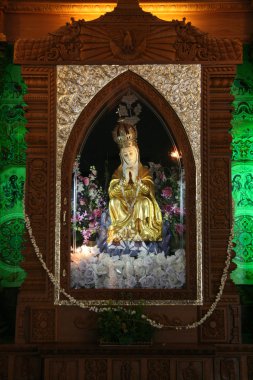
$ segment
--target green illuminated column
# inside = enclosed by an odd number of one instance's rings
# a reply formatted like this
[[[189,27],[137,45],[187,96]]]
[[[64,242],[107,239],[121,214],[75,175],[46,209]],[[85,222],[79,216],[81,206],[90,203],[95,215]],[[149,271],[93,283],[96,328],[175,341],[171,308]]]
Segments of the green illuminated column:
[[[235,97],[233,104],[234,108],[231,133],[232,137],[232,191],[235,208],[234,216],[235,228],[235,248],[236,256],[234,261],[237,265],[237,269],[232,273],[231,277],[236,284],[253,284],[253,64],[250,49],[246,46],[244,52],[244,63],[238,66],[237,75],[232,88],[232,92]]]
[[[25,272],[20,266],[24,235],[23,195],[25,179],[25,170],[26,152],[25,136],[26,132],[23,106],[25,106],[23,99],[26,89],[24,82],[22,80],[20,67],[12,64],[12,47],[5,43],[0,43],[0,60],[1,64],[0,69],[0,287],[19,287],[25,278]]]

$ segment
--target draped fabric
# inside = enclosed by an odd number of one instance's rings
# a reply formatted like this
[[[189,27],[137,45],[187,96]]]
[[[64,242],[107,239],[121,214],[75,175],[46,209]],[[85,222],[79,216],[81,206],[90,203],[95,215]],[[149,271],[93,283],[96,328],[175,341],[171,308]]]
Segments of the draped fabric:
[[[157,241],[162,239],[162,217],[161,212],[154,195],[154,184],[149,172],[149,169],[139,164],[138,179],[133,183],[128,183],[123,178],[122,164],[115,172],[109,185],[109,195],[110,199],[109,206],[109,211],[111,219],[111,224],[108,229],[108,235],[107,242],[128,241]]]

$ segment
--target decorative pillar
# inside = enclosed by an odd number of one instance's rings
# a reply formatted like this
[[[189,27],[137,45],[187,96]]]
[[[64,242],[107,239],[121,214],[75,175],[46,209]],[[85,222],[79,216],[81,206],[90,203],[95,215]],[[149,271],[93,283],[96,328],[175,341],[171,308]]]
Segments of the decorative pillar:
[[[12,47],[5,42],[0,42],[1,63],[0,70],[0,175],[0,286],[5,288],[14,287],[19,287],[22,283],[25,277],[25,271],[19,266],[23,258],[21,253],[23,246],[24,223],[23,216],[23,190],[25,179],[26,144],[25,141],[26,127],[25,129],[26,120],[24,117],[24,105],[23,96],[26,91],[26,87],[22,79],[20,66],[12,64]]]
[[[235,240],[234,238],[236,256],[234,260],[237,265],[236,269],[231,276],[233,280],[236,284],[253,284],[253,63],[252,61],[250,47],[246,46],[244,50],[244,63],[238,66],[237,75],[232,87],[232,92],[235,97],[233,104],[234,107],[231,133],[233,138],[232,145],[232,191],[234,203]]]

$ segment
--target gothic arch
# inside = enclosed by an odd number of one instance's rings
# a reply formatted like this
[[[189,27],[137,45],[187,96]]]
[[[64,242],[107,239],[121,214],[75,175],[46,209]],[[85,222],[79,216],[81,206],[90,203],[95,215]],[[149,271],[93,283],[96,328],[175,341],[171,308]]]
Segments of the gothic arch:
[[[61,209],[66,221],[61,227],[61,258],[64,268],[67,268],[67,275],[62,281],[62,285],[70,291],[68,282],[69,274],[69,256],[71,240],[70,233],[71,197],[71,186],[73,165],[77,155],[80,150],[83,143],[89,134],[98,114],[102,112],[103,108],[112,106],[129,89],[133,90],[149,103],[152,107],[160,116],[169,130],[178,148],[182,154],[184,164],[186,181],[186,228],[187,232],[186,241],[186,288],[182,289],[180,294],[180,298],[185,299],[195,299],[197,286],[196,280],[196,197],[195,164],[193,154],[189,140],[183,125],[176,113],[167,101],[157,90],[141,77],[131,71],[126,71],[111,81],[99,91],[83,110],[79,116],[69,136],[63,155],[61,173],[62,182],[61,191]],[[178,299],[178,289],[170,289],[170,296],[163,290],[150,290],[147,297],[147,291],[143,289],[134,290],[136,298],[159,299]],[[82,298],[89,299],[106,299],[108,296],[108,289],[100,289],[95,292],[85,289],[75,291],[75,296]],[[113,290],[116,300],[121,298],[119,290]]]

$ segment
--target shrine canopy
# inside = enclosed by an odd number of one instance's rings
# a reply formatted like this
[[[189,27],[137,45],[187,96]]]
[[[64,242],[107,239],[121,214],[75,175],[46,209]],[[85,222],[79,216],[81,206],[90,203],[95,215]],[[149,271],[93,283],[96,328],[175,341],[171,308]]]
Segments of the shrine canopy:
[[[89,21],[72,19],[66,25],[44,38],[38,40],[30,39],[21,39],[16,42],[14,57],[15,63],[22,64],[38,64],[42,65],[63,64],[130,64],[169,63],[173,62],[182,63],[217,63],[222,64],[226,63],[237,64],[242,62],[242,43],[238,40],[219,38],[212,37],[193,26],[185,18],[181,20],[163,21],[150,13],[143,11],[136,0],[130,2],[119,0],[113,12],[109,12],[95,20]]]

